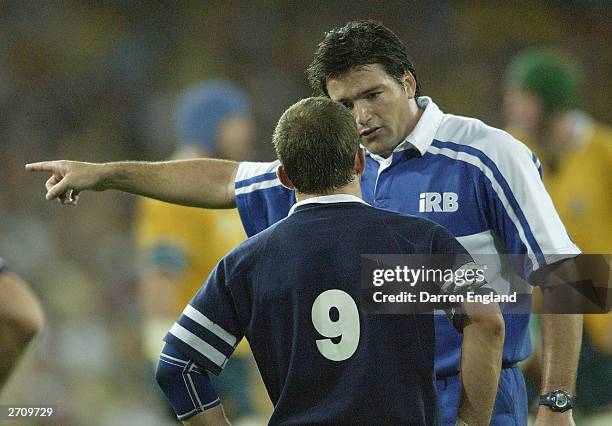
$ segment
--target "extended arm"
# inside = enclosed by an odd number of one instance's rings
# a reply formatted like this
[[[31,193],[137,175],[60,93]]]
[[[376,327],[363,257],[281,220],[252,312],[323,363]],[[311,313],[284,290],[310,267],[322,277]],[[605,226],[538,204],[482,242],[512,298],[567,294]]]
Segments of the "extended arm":
[[[487,305],[475,303],[463,303],[463,309],[466,316],[463,329],[463,339],[461,357],[461,370],[462,392],[460,404],[458,410],[458,417],[471,426],[480,425],[490,425],[499,380],[505,329],[504,321],[497,304],[493,303]]]
[[[102,164],[68,161],[52,161],[27,164],[26,170],[49,172],[53,175],[46,182],[48,200],[59,198],[63,203],[75,204],[80,191],[87,190],[101,191],[113,189],[183,205],[208,208],[235,208],[234,180],[238,167],[238,162],[213,159],[193,159],[162,162],[115,162]]]

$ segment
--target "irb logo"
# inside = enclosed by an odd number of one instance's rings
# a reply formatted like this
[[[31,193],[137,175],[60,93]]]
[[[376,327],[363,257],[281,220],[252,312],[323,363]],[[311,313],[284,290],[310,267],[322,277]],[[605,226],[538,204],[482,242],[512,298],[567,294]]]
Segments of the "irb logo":
[[[419,203],[419,212],[454,212],[458,210],[458,195],[453,192],[445,192],[441,194],[437,192],[426,192],[420,194]]]

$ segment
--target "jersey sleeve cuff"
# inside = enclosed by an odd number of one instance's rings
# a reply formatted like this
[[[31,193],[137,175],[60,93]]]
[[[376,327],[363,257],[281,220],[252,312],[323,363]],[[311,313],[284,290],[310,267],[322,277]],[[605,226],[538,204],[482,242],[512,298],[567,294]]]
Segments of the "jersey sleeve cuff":
[[[194,361],[197,365],[218,376],[226,365],[228,357],[224,356],[222,360],[213,361],[203,354],[172,334],[171,333],[167,333],[163,340],[177,349],[182,353]]]
[[[545,254],[544,257],[547,266],[548,265],[558,262],[562,260],[573,258],[577,256],[583,252],[574,244],[573,245],[560,249],[554,251],[556,252],[552,254]]]

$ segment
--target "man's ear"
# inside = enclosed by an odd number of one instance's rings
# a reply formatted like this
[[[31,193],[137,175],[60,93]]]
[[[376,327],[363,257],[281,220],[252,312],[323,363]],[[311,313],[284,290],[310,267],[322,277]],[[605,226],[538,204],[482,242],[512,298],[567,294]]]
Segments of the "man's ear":
[[[366,161],[365,158],[365,149],[360,147],[356,153],[355,156],[355,161],[354,166],[356,174],[359,176],[363,175],[365,168]]]
[[[276,170],[277,177],[279,178],[281,184],[288,189],[293,190],[295,190],[295,187],[289,178],[284,169],[282,165],[279,165]]]
[[[414,98],[416,93],[416,81],[413,75],[408,71],[407,70],[403,77],[403,84],[404,90],[408,96],[410,98]]]

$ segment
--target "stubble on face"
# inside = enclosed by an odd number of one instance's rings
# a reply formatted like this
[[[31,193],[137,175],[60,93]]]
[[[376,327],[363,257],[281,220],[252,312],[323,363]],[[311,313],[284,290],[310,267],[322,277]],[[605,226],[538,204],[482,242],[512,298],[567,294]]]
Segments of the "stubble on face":
[[[385,71],[384,67],[378,63],[355,68],[341,76],[328,80],[327,87],[330,98],[343,104],[351,110],[356,121],[362,144],[372,153],[386,157],[390,155],[398,144],[403,141],[414,127],[420,116],[420,112],[414,99],[414,80],[407,79],[403,86]]]

